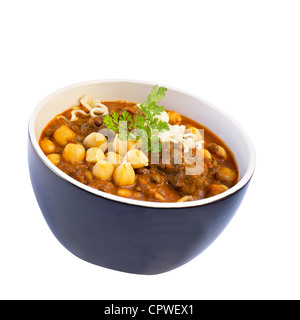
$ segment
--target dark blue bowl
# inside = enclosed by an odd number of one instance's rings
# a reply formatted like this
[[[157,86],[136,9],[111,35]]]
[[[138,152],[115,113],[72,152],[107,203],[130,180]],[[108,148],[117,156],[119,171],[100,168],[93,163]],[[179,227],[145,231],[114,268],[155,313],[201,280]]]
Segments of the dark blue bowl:
[[[241,127],[226,114],[202,99],[175,89],[169,89],[163,104],[166,108],[175,110],[207,126],[225,141],[235,154],[240,172],[240,179],[237,185],[220,195],[208,199],[182,203],[157,203],[132,200],[108,194],[88,187],[69,177],[53,165],[42,152],[38,144],[38,139],[44,126],[56,115],[75,103],[84,92],[90,92],[92,96],[107,100],[119,100],[142,101],[154,84],[131,81],[96,81],[71,86],[54,93],[40,103],[30,118],[28,152],[30,176],[35,194],[41,210],[50,229],[63,246],[80,258],[97,265],[121,271],[139,274],[156,274],[172,270],[186,263],[201,253],[219,236],[235,214],[244,196],[255,167],[255,156],[251,142]],[[221,129],[219,123],[224,123]]]

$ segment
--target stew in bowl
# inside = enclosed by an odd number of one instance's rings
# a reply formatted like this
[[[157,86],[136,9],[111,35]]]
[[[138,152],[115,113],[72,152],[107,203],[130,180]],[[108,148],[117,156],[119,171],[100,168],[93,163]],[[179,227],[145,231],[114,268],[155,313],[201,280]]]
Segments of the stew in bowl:
[[[157,202],[184,202],[204,199],[220,194],[234,186],[238,180],[238,168],[234,155],[227,145],[217,135],[201,124],[172,110],[168,111],[157,103],[167,94],[167,89],[156,85],[147,96],[144,102],[131,102],[123,100],[109,101],[94,99],[87,93],[83,94],[76,104],[70,107],[50,121],[42,132],[39,142],[40,147],[51,162],[69,176],[90,187],[115,195],[137,200]]]

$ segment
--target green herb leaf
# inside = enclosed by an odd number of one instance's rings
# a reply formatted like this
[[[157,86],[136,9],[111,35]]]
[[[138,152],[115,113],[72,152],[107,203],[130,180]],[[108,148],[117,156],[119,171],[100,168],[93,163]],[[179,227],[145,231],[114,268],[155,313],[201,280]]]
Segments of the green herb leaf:
[[[159,87],[158,89],[158,85],[155,85],[151,91],[147,98],[147,103],[149,103],[149,101],[157,103],[158,102],[163,99],[166,93],[167,89],[168,88],[163,87]]]
[[[118,114],[115,111],[112,116],[106,115],[107,116],[103,120],[107,127],[109,129],[115,132],[118,132],[119,128]]]
[[[145,151],[153,150],[157,152],[161,150],[161,144],[158,137],[154,135],[152,137],[152,130],[159,132],[165,130],[169,130],[169,126],[168,123],[157,119],[156,117],[166,110],[165,108],[156,104],[163,99],[166,94],[167,88],[155,85],[147,97],[147,101],[140,104],[140,109],[144,112],[145,116],[138,115],[133,118],[126,110],[120,115],[115,111],[111,116],[107,115],[104,119],[104,122],[109,129],[119,133],[119,138],[122,140],[126,140],[130,136],[141,140]],[[131,129],[136,129],[136,133],[130,133]]]

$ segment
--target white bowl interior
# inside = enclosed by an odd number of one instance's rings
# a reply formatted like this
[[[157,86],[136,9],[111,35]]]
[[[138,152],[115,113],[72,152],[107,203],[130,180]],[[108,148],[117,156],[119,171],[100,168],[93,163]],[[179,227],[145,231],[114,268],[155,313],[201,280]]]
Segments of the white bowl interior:
[[[177,89],[169,88],[165,97],[160,104],[167,109],[176,111],[202,124],[211,130],[224,141],[234,154],[239,168],[239,181],[237,185],[225,192],[212,198],[182,203],[156,203],[133,200],[111,195],[86,186],[71,178],[54,166],[43,153],[38,144],[38,141],[43,129],[57,114],[61,113],[75,104],[78,104],[81,96],[85,93],[89,93],[94,99],[109,100],[123,100],[136,102],[138,103],[144,101],[152,88],[154,84],[134,81],[114,80],[96,81],[74,85],[60,90],[52,94],[43,100],[37,107],[33,113],[29,125],[29,132],[32,143],[37,153],[47,166],[65,179],[78,186],[89,191],[104,197],[123,202],[151,207],[186,207],[205,204],[227,196],[244,186],[248,182],[252,175],[255,167],[255,153],[251,142],[247,135],[237,122],[224,112],[210,103],[203,99]]]

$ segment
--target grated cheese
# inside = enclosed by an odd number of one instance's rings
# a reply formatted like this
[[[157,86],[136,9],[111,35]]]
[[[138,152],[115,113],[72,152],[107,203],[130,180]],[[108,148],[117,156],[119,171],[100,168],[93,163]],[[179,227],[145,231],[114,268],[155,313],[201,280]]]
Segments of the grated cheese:
[[[169,117],[167,112],[165,111],[163,112],[159,115],[155,116],[156,119],[157,117],[157,119],[162,121],[165,122],[169,123]]]
[[[181,142],[183,145],[184,149],[184,153],[188,153],[190,149],[192,149],[196,148],[199,150],[203,148],[204,141],[197,141],[197,138],[195,134],[191,133],[185,133],[186,127],[185,129],[185,125],[171,125],[169,124],[169,129],[168,131],[164,131],[159,133],[158,136],[160,138],[161,142],[170,142],[177,143]],[[165,111],[160,114],[160,115],[154,117],[162,121],[169,123],[169,119],[168,113]],[[140,104],[137,104],[138,107],[140,107]]]
[[[162,142],[170,142],[177,143],[181,142],[183,145],[184,149],[184,153],[186,153],[191,149],[197,148],[198,149],[202,149],[203,143],[205,141],[196,141],[197,138],[195,134],[191,133],[185,133],[185,126],[183,125],[169,125],[169,129],[168,131],[164,131],[159,133],[158,136]]]

